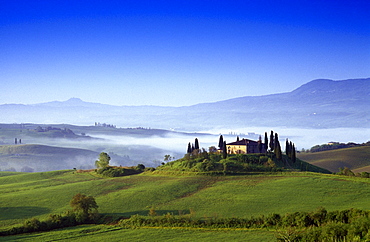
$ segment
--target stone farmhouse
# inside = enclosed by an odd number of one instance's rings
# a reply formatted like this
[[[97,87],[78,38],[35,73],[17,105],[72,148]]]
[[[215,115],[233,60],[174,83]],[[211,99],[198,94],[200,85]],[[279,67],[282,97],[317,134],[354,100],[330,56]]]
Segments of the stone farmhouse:
[[[265,150],[263,143],[261,143],[261,150],[259,150],[259,145],[257,144],[261,141],[255,141],[247,139],[243,139],[238,141],[226,144],[227,153],[232,154],[247,154],[260,153],[264,153],[266,152],[266,148]]]

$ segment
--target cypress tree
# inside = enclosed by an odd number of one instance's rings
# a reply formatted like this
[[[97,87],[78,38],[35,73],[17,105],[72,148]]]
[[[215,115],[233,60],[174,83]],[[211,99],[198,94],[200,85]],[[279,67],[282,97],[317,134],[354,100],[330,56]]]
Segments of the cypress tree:
[[[276,145],[275,149],[275,153],[277,160],[281,161],[282,159],[282,155],[280,143],[277,139],[277,141],[275,141]]]
[[[223,150],[224,140],[223,142],[223,137],[224,136],[220,135],[219,140],[219,144],[218,145],[219,149]]]
[[[277,148],[279,140],[278,139],[278,135],[279,134],[275,133],[274,144],[274,152]]]
[[[290,159],[290,145],[288,139],[286,139],[285,149],[285,153]]]
[[[189,154],[192,152],[191,147],[191,143],[189,141],[188,145],[187,152]]]
[[[238,135],[237,138],[237,142],[240,140]]]
[[[257,149],[258,148],[259,153],[262,153],[262,139],[260,134],[259,138],[258,143]]]
[[[289,155],[288,155],[291,160],[293,159],[292,155],[293,151],[293,144],[290,140],[289,145]]]
[[[268,146],[268,136],[266,131],[265,133],[264,144],[265,152],[267,152]]]
[[[293,163],[297,162],[296,161],[296,151],[295,146],[293,143],[292,152],[292,158],[291,158]]]
[[[270,138],[270,142],[269,146],[271,151],[274,151],[274,135],[272,129],[271,131]]]
[[[199,148],[199,142],[197,138],[195,138],[195,149],[198,150]]]
[[[223,159],[226,159],[227,157],[227,150],[226,141],[224,141],[223,146]]]

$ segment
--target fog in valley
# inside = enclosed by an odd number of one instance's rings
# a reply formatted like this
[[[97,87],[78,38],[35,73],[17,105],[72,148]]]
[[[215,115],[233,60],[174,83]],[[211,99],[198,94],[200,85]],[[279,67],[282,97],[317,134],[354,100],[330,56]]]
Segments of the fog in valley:
[[[0,169],[3,170],[33,172],[66,169],[93,169],[95,162],[100,152],[107,152],[111,157],[110,165],[121,166],[135,166],[138,164],[143,164],[148,167],[158,167],[164,160],[164,155],[170,155],[172,160],[182,158],[186,152],[188,143],[193,143],[197,137],[201,147],[207,149],[212,146],[217,147],[220,133],[227,143],[236,141],[237,137],[257,140],[261,134],[263,141],[265,131],[269,135],[271,130],[279,134],[279,138],[283,151],[285,148],[285,139],[288,139],[296,145],[298,151],[304,149],[308,149],[315,145],[331,142],[339,142],[346,143],[350,142],[363,143],[369,141],[369,129],[363,128],[308,129],[279,127],[272,128],[270,127],[243,127],[225,128],[219,127],[214,129],[193,133],[170,132],[160,135],[115,135],[114,130],[108,134],[85,133],[86,139],[46,138],[36,138],[24,137],[21,144],[33,144],[67,148],[74,148],[66,150],[58,151],[54,154],[44,153],[16,153],[2,154],[0,161]],[[13,141],[9,141],[8,145],[16,146]],[[3,145],[6,140],[2,139]]]

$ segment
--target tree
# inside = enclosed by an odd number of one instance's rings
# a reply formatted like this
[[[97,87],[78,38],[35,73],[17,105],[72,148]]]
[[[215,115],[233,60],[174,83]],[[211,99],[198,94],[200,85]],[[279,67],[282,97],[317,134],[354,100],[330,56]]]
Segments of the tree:
[[[291,154],[292,154],[291,157],[292,155],[291,159],[294,164],[296,161],[296,149],[294,144],[293,143]]]
[[[282,153],[280,143],[278,140],[274,142],[276,143],[275,147],[276,145],[275,152],[274,150],[277,160],[281,161],[282,159]]]
[[[270,140],[269,146],[271,151],[274,151],[274,135],[272,130],[271,129]]]
[[[219,140],[219,144],[218,145],[219,149],[223,150],[223,143],[224,145],[223,137],[224,136],[220,135]]]
[[[143,171],[144,171],[145,167],[143,164],[139,164],[136,166],[136,170]]]
[[[291,158],[291,150],[290,152],[291,149],[290,144],[288,140],[289,139],[286,139],[285,150],[286,155],[290,158]]]
[[[168,154],[164,156],[164,161],[171,161],[172,158],[170,154],[169,156]]]
[[[188,154],[192,153],[191,144],[189,141],[187,151]]]
[[[108,166],[109,164],[110,159],[111,159],[109,155],[107,153],[103,152],[101,152],[99,156],[99,159],[95,161],[95,166],[98,168],[104,168]]]
[[[274,151],[276,151],[277,147],[279,142],[278,135],[279,134],[275,133],[274,144]]]
[[[262,140],[261,136],[259,136],[258,145],[258,149],[259,153],[262,153]]]
[[[238,135],[237,138],[237,142],[240,140]]]
[[[195,147],[193,147],[197,150],[199,150],[199,142],[197,138],[195,138]]]
[[[264,144],[265,152],[267,152],[268,146],[268,136],[266,131],[265,133]]]
[[[89,196],[79,193],[74,196],[70,202],[70,206],[71,206],[76,215],[76,220],[79,222],[85,222],[85,221],[94,219],[95,215],[97,214],[97,210],[98,206],[95,200],[92,196]]]
[[[216,153],[217,152],[217,148],[215,146],[211,146],[210,148],[209,146],[209,153]]]
[[[227,150],[226,141],[224,141],[223,146],[223,159],[226,159],[227,157]]]

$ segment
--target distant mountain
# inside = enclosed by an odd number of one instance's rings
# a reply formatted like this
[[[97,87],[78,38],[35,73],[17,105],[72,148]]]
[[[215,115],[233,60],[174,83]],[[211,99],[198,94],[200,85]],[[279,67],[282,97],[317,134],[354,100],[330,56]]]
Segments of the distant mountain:
[[[292,92],[260,96],[248,96],[211,103],[206,103],[182,107],[136,106],[116,106],[85,102],[77,98],[73,98],[63,102],[52,102],[32,105],[0,104],[0,122],[7,123],[24,123],[28,122],[37,123],[67,123],[83,125],[91,125],[97,122],[114,124],[121,127],[149,127],[169,129],[174,128],[180,130],[191,130],[195,131],[209,129],[217,127],[230,128],[236,127],[255,126],[277,127],[281,126],[294,127],[320,128],[357,127],[370,128],[370,78],[365,79],[356,79],[337,81],[322,79],[315,80],[303,85]]]

